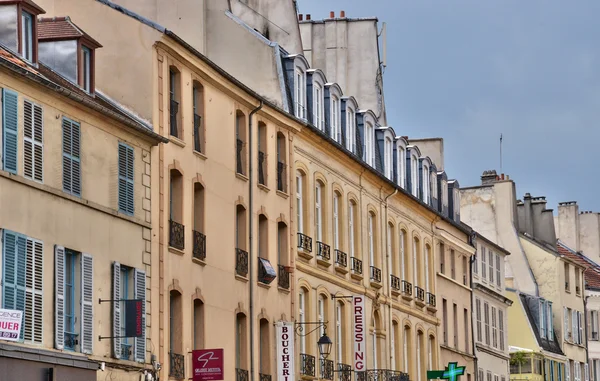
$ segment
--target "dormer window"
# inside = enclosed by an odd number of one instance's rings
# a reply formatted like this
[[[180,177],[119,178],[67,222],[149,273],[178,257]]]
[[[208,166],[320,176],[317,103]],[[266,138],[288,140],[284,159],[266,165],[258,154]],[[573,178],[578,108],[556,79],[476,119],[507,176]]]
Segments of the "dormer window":
[[[421,178],[422,184],[422,201],[428,204],[430,195],[429,192],[429,167],[425,160],[423,160],[422,165],[422,171],[421,175],[422,179]]]
[[[91,74],[92,70],[91,66],[92,58],[92,51],[88,48],[82,45],[82,82],[81,84],[84,90],[88,92],[92,92],[91,85]]]
[[[37,64],[38,58],[37,48],[38,46],[37,40],[38,26],[37,16],[46,12],[31,0],[0,0],[0,43],[13,52],[18,54],[25,60],[32,64]]]
[[[396,179],[397,184],[404,189],[406,185],[406,141],[402,138],[397,138],[396,155],[397,162],[396,166],[397,170]]]
[[[340,127],[344,129],[345,137],[345,141],[346,149],[352,152],[352,153],[356,153],[356,112],[358,105],[353,97],[341,97],[341,103],[343,115],[341,116],[344,118]]]
[[[339,109],[340,105],[338,97],[336,95],[332,95],[331,98],[331,132],[332,138],[338,142],[341,142],[342,139],[341,134],[341,130],[339,120]]]
[[[324,128],[323,105],[323,89],[321,85],[316,81],[313,85],[314,90],[313,97],[313,123],[321,132]]]
[[[430,203],[434,208],[436,210],[438,210],[438,199],[437,201],[438,195],[437,173],[437,172],[433,166],[430,169],[430,175],[429,173],[430,181],[431,190],[430,188],[431,201]]]
[[[327,120],[327,125],[325,126],[332,139],[341,144],[343,144],[342,124],[341,117],[341,89],[336,83],[329,83],[324,86],[325,96],[324,100],[326,105],[324,118]]]
[[[410,164],[411,166],[411,192],[413,196],[418,197],[418,183],[419,179],[418,174],[418,158],[414,152],[411,156]]]
[[[388,179],[392,180],[393,178],[393,149],[392,140],[388,137],[385,138],[384,149],[384,157],[385,175]]]
[[[20,43],[22,55],[24,59],[30,62],[33,62],[34,30],[34,21],[35,19],[33,15],[25,11],[22,11],[21,18],[21,38]]]
[[[375,159],[374,148],[374,128],[372,123],[367,122],[365,126],[365,154],[364,159],[368,165],[374,166]]]
[[[295,92],[294,102],[295,108],[295,116],[301,119],[306,119],[306,107],[305,103],[306,97],[306,85],[305,72],[300,67],[296,67],[295,72],[294,82]]]

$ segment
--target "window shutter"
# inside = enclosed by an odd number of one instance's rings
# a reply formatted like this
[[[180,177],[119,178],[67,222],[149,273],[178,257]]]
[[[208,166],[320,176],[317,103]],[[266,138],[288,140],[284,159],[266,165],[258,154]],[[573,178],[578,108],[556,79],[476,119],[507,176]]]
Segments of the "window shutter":
[[[55,246],[55,349],[64,349],[64,319],[65,287],[64,283],[65,281],[65,248],[60,246]]]
[[[80,336],[81,352],[87,354],[92,354],[93,348],[93,258],[90,254],[83,253],[81,256],[81,309],[81,332]]]
[[[592,338],[592,315],[593,317],[592,311],[587,310],[589,311],[586,312],[587,320],[587,338],[590,339]]]
[[[32,314],[28,315],[25,307],[26,305],[26,289],[27,267],[27,239],[23,236],[18,234],[16,244],[17,248],[16,285],[16,309],[23,311],[24,317],[20,337],[22,342],[24,339],[25,327],[29,324],[31,324]]]
[[[567,340],[568,340],[569,334],[569,315],[567,307],[563,307],[564,309],[564,338],[562,339]]]
[[[146,304],[146,278],[145,271],[134,269],[134,299],[142,299],[142,327],[143,333],[141,337],[135,337],[135,346],[134,351],[135,361],[143,363],[145,362],[146,343],[146,320],[145,322],[146,316],[145,312]]]
[[[571,371],[570,363],[568,359],[565,364],[565,381],[570,381]]]
[[[62,127],[63,125],[63,188],[65,192],[78,196],[81,196],[81,178],[80,155],[80,125],[66,118],[63,118]]]
[[[2,94],[2,110],[3,132],[3,170],[16,174],[17,172],[18,131],[18,94],[15,92],[7,89],[3,89]]]
[[[16,286],[17,254],[17,235],[11,231],[3,230],[3,281],[2,300],[3,302],[2,307],[6,309],[16,309],[16,300],[17,290]]]
[[[578,342],[579,344],[583,344],[584,342],[583,330],[582,313],[578,311],[577,313],[578,319]]]
[[[25,307],[24,340],[36,343],[42,343],[43,339],[43,245],[41,241],[26,238],[26,255],[25,298]]]
[[[132,215],[134,212],[134,154],[133,148],[119,142],[118,153],[118,171],[119,181],[118,185],[119,187],[118,191],[119,199],[119,211]]]
[[[577,324],[577,315],[576,311],[572,311],[571,316],[572,335],[573,341],[574,343],[578,343],[578,339],[577,337],[578,333]]]
[[[121,335],[121,310],[120,303],[121,296],[120,287],[121,281],[120,277],[121,275],[120,264],[114,261],[113,266],[113,312],[113,317],[112,321],[113,329],[113,356],[118,359],[122,358],[121,357],[121,339],[119,338]]]
[[[585,363],[584,366],[584,373],[585,381],[589,381],[589,367],[587,363]]]
[[[43,181],[43,112],[42,107],[25,100],[24,103],[24,113],[23,117],[24,123],[23,160],[24,176],[31,179],[41,182]]]

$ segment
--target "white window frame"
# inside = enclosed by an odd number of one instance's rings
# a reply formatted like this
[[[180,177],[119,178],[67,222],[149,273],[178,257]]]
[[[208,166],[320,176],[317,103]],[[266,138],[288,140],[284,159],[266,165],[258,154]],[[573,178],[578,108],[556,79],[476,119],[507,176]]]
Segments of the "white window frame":
[[[401,275],[402,281],[406,281],[406,273],[405,252],[405,243],[406,235],[404,230],[400,228],[399,231],[400,231],[399,236],[399,247],[400,253]]]
[[[385,138],[384,151],[384,159],[385,173],[387,178],[393,181],[393,145],[392,140],[388,137]]]
[[[425,279],[425,287],[424,287],[426,292],[430,292],[429,281],[429,263],[430,249],[428,245],[425,245],[424,265]]]
[[[365,154],[364,158],[367,164],[374,167],[374,125],[370,122],[365,122]]]
[[[324,130],[324,87],[320,82],[315,79],[315,75],[313,75],[313,125],[318,129],[322,131]]]
[[[333,94],[331,96],[330,114],[331,118],[331,134],[333,139],[340,143],[342,140],[341,132],[340,111],[340,100],[337,95]]]
[[[414,153],[412,154],[411,155],[411,191],[412,195],[418,198],[418,178],[419,180],[418,171],[418,158]]]
[[[350,152],[356,153],[356,116],[355,111],[352,107],[348,106],[346,114],[346,147]]]
[[[413,237],[413,241],[412,245],[413,251],[413,283],[414,287],[418,287],[420,286],[418,280],[418,272],[417,255],[418,257],[417,248],[416,237]]]
[[[34,39],[38,36],[33,36],[34,30],[35,16],[28,12],[22,10],[21,19],[21,41],[22,56],[25,60],[29,62],[33,62],[33,47]]]
[[[323,294],[319,294],[317,305],[318,322],[322,325],[321,326],[319,331],[321,336],[325,334],[325,329],[324,325],[323,325],[326,320],[325,302],[325,298]]]
[[[336,355],[337,355],[337,363],[343,363],[343,349],[344,345],[343,336],[343,326],[342,328],[343,319],[342,302],[338,302],[336,306],[336,331],[337,351]]]
[[[320,182],[316,180],[315,189],[315,238],[317,242],[323,242],[323,209],[322,204],[323,188]]]
[[[368,238],[369,252],[370,266],[376,267],[375,264],[375,250],[374,239],[375,241],[374,232],[374,216],[373,214],[369,212],[368,217]]]
[[[306,321],[306,293],[304,289],[300,287],[299,298],[299,307],[298,321],[301,325]],[[300,343],[300,353],[302,354],[306,353],[306,337],[301,335],[299,339]]]
[[[355,258],[355,233],[354,235],[355,213],[356,205],[350,199],[348,202],[348,230],[349,248],[349,252],[350,258]]]
[[[340,248],[339,242],[340,240],[339,234],[340,232],[339,206],[340,197],[338,193],[334,191],[333,196],[333,242],[334,250],[339,250]]]
[[[296,173],[296,198],[297,202],[296,206],[297,210],[297,232],[303,234],[304,232],[304,221],[303,198],[303,179],[304,175],[298,170]]]
[[[422,201],[428,204],[430,195],[429,192],[429,167],[427,164],[423,163],[422,167],[423,167],[422,175],[423,185],[422,194],[423,198]]]
[[[306,74],[304,70],[296,65],[294,73],[295,73],[294,77],[295,93],[294,91],[295,113],[296,117],[301,119],[306,120]]]
[[[406,148],[398,144],[397,151],[397,182],[400,187],[404,189],[406,185]]]

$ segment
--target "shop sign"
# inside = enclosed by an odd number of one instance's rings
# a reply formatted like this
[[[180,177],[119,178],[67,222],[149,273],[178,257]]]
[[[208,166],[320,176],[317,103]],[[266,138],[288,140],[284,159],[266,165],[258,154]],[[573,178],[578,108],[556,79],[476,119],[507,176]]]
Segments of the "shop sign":
[[[193,381],[207,381],[224,380],[223,355],[223,348],[218,349],[210,349],[194,350],[192,351],[193,363]]]
[[[366,348],[365,331],[365,317],[364,296],[353,296],[352,306],[353,305],[352,315],[353,317],[353,336],[354,344],[353,365],[355,371],[366,371],[366,363],[365,352]]]
[[[125,310],[125,337],[140,337],[144,335],[143,326],[143,301],[140,299],[136,299],[134,300],[124,300]]]
[[[446,366],[445,370],[435,370],[427,371],[427,380],[437,379],[441,379],[451,381],[457,381],[459,376],[464,375],[465,370],[465,366],[458,366],[458,362],[451,362]]]
[[[22,323],[23,313],[22,311],[18,310],[0,309],[0,340],[15,341],[19,341]]]
[[[294,322],[276,322],[277,358],[277,381],[290,381],[295,380],[294,363],[295,360],[294,355]]]

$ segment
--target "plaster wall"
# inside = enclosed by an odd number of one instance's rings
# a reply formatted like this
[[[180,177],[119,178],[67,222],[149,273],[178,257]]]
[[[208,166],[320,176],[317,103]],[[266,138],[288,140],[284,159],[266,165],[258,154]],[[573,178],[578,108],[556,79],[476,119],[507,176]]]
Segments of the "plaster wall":
[[[529,349],[535,352],[541,351],[530,323],[520,299],[517,293],[507,289],[505,296],[513,302],[512,306],[508,310],[508,341],[509,345],[517,347]]]
[[[587,311],[600,311],[600,292],[587,290],[585,292],[587,304]],[[587,345],[588,343],[588,356],[591,361],[593,359],[600,360],[600,341],[597,339],[593,339],[589,331],[587,336],[588,340]],[[590,368],[592,366],[590,361]]]
[[[564,205],[559,204],[558,211],[558,216],[554,217],[555,221],[556,235],[562,241],[569,247],[576,251],[581,250],[580,241],[580,225],[579,206],[575,203]]]
[[[584,213],[579,215],[580,231],[580,250],[586,255],[598,263],[600,260],[600,214],[596,213]]]

